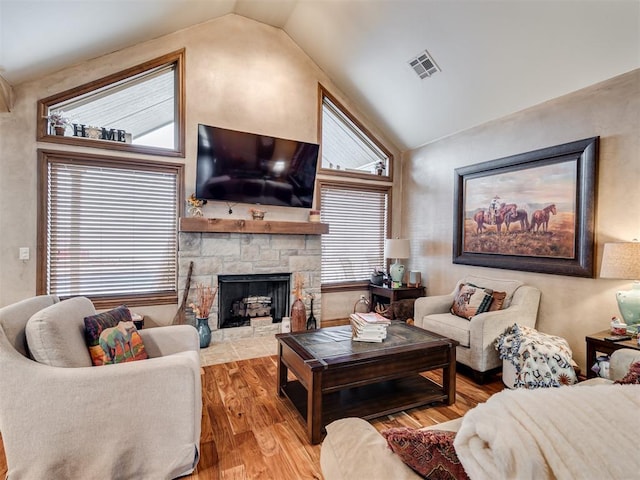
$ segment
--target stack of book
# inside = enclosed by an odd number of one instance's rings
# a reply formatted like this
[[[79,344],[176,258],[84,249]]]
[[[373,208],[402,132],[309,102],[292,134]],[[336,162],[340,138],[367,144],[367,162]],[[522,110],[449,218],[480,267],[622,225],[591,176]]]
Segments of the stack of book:
[[[381,342],[387,337],[387,327],[391,322],[390,320],[375,312],[368,313],[355,313],[350,315],[350,321],[352,329],[352,338],[354,341],[375,342]]]

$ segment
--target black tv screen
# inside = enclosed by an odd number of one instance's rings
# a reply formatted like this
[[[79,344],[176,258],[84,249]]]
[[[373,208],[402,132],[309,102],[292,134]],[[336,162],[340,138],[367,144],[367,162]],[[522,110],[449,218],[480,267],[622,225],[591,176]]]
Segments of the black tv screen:
[[[198,129],[197,169],[196,178],[196,198],[230,202],[312,208],[316,171],[319,149],[319,145],[311,143],[272,137],[199,124]]]

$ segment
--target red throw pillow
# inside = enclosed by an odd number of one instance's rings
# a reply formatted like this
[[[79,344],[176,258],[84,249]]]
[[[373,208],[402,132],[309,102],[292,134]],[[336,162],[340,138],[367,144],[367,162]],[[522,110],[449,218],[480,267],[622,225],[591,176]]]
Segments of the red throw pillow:
[[[621,379],[614,382],[617,384],[640,384],[640,361],[631,364],[628,373]]]
[[[468,476],[458,458],[453,446],[456,432],[437,430],[417,430],[406,427],[400,427],[381,431],[392,451],[400,457],[402,461],[424,478],[432,480],[467,480]]]

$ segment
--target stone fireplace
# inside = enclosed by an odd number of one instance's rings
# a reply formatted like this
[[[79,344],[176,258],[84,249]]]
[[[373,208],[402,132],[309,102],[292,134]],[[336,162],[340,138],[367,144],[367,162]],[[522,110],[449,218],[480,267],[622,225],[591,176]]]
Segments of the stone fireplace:
[[[288,317],[290,306],[293,302],[290,284],[295,273],[301,274],[305,284],[304,295],[314,294],[314,315],[321,325],[321,233],[325,233],[318,226],[307,222],[277,222],[233,220],[222,220],[199,218],[183,218],[180,223],[178,279],[179,283],[179,298],[182,298],[190,262],[194,261],[191,282],[191,298],[196,284],[220,286],[220,276],[224,285],[225,277],[241,281],[252,276],[258,281],[269,276],[274,276],[283,281],[287,279],[286,301],[276,300],[280,306],[285,303],[284,311]],[[236,338],[270,335],[280,332],[282,313],[275,313],[275,323],[258,322],[220,329],[219,317],[229,307],[224,305],[230,300],[221,297],[220,292],[216,298],[209,319],[213,342]],[[247,295],[267,295],[260,285],[256,291]],[[309,298],[304,298],[308,316],[310,303]]]

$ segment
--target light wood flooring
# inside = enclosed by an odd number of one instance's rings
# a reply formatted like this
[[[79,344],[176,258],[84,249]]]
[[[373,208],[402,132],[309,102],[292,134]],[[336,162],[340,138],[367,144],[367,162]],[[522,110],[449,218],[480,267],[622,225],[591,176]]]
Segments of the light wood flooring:
[[[195,473],[185,478],[196,480],[264,479],[292,480],[305,479],[322,479],[319,462],[320,445],[313,446],[308,443],[302,419],[288,400],[279,398],[276,392],[276,356],[228,362],[204,367],[203,384],[203,411],[201,445],[201,458]],[[376,419],[371,422],[378,430],[399,426],[417,427],[435,424],[462,416],[465,412],[504,387],[498,376],[491,382],[481,386],[477,385],[469,378],[459,373],[457,377],[457,392],[455,405],[449,406],[423,407]],[[4,478],[7,470],[3,447],[0,441],[0,478]],[[431,371],[424,375],[440,383],[441,375]]]

